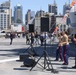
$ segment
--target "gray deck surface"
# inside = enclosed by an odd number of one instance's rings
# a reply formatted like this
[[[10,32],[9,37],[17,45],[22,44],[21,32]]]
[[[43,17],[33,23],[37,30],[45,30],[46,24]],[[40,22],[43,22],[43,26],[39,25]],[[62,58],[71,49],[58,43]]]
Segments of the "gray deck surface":
[[[25,49],[29,47],[29,45],[26,45],[25,40],[26,42],[25,38],[16,38],[13,40],[13,44],[11,45],[9,44],[10,40],[11,39],[0,38],[0,75],[52,75],[55,73],[52,73],[50,69],[50,71],[48,71],[44,69],[40,66],[38,64],[34,67],[32,71],[28,71],[31,69],[27,67],[21,67],[22,64],[23,66],[23,62],[18,61],[16,61],[20,59],[19,56],[19,54],[25,52]],[[48,45],[46,49],[50,58],[51,62],[51,65],[49,62],[49,66],[51,66],[52,63],[53,68],[58,71],[60,72],[58,73],[54,74],[57,75],[76,75],[76,69],[72,69],[71,67],[73,66],[75,62],[74,59],[75,59],[74,57],[76,50],[75,52],[76,48],[72,45],[71,45],[69,53],[69,64],[68,66],[64,65],[62,65],[63,62],[58,61],[54,61],[55,59],[56,46],[58,45],[55,44],[51,44],[53,45]],[[44,47],[39,46],[35,46],[35,50],[40,56],[34,58],[37,60],[37,58],[38,58],[42,55],[44,48]],[[44,66],[44,61],[43,56],[39,62],[40,64]]]

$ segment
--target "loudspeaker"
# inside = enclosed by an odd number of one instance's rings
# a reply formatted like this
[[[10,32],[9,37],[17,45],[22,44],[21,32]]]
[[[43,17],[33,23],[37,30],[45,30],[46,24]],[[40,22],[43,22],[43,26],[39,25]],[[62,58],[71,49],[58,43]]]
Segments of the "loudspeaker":
[[[29,56],[29,53],[20,53],[19,55],[20,61],[24,61],[26,59],[24,58],[29,58],[30,54]]]
[[[36,63],[34,59],[26,58],[25,59],[23,63],[25,67],[33,67]]]
[[[29,24],[29,30],[30,34],[32,32],[34,32],[34,24]]]
[[[49,18],[47,17],[41,17],[41,32],[49,32]]]

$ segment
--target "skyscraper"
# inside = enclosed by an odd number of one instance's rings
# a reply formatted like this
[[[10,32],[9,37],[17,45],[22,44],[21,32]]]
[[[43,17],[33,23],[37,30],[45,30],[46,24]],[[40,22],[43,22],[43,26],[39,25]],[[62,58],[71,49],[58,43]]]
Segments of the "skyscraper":
[[[28,24],[31,19],[35,17],[35,12],[30,10],[29,8],[25,16],[25,24]]]
[[[28,24],[31,18],[31,10],[29,9],[26,14],[25,18],[26,24]]]
[[[35,17],[35,11],[31,11],[31,19]]]
[[[64,6],[63,4],[63,15],[68,11],[70,10],[70,5],[67,3],[66,2]]]
[[[40,10],[36,12],[36,17],[40,17],[45,15],[45,11],[41,10]]]
[[[14,8],[14,22],[17,23],[23,23],[23,9],[21,5],[19,4],[17,4]]]
[[[56,0],[54,0],[54,4],[49,4],[48,7],[48,12],[51,13],[55,13],[53,14],[57,15],[57,5],[55,1]]]
[[[0,30],[6,29],[4,30],[6,30],[10,28],[11,26],[11,12],[10,5],[10,1],[6,1],[6,2],[0,4]]]

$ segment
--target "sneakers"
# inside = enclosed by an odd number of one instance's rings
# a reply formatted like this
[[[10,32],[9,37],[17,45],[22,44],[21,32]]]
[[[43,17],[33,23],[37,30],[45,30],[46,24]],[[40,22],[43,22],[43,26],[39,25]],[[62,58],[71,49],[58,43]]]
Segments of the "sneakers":
[[[54,61],[58,61],[56,58]]]
[[[61,62],[63,62],[63,60],[58,61]]]
[[[72,67],[72,68],[76,69],[76,65]]]
[[[68,63],[64,63],[61,65],[68,65]]]

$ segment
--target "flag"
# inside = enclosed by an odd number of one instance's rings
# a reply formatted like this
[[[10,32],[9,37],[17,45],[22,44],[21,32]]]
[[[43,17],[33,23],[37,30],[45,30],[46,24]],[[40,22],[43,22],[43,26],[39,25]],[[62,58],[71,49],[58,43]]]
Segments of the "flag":
[[[71,2],[70,7],[74,6],[76,4],[76,0],[72,0],[72,4]]]
[[[63,16],[62,21],[65,22],[66,22],[66,21],[68,17],[68,13],[67,13]]]
[[[56,34],[59,29],[60,24],[58,24],[55,29],[53,33],[52,34],[52,35]]]
[[[56,27],[54,31],[55,34],[59,29],[59,27]]]

